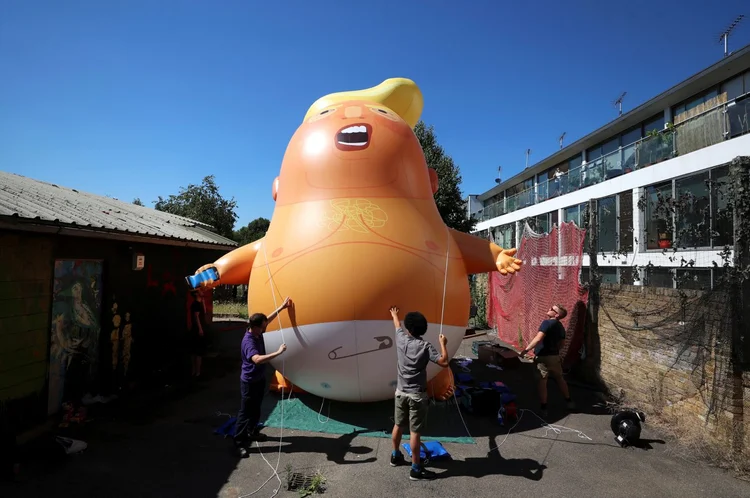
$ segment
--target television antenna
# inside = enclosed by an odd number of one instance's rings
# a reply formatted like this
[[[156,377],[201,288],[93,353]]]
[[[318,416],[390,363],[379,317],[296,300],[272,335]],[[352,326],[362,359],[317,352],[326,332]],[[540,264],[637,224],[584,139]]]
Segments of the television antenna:
[[[559,137],[559,141],[560,149],[564,148],[563,147],[563,141],[566,134],[566,132],[563,132],[561,136]]]
[[[526,168],[528,168],[528,165],[529,157],[531,153],[532,152],[530,148],[526,150]]]
[[[741,22],[744,17],[744,14],[740,14],[720,36],[718,40],[720,44],[723,40],[724,46],[724,57],[727,57],[729,55],[728,48],[728,38],[731,33],[737,26]]]
[[[495,180],[496,183],[498,184],[502,183],[501,177],[501,173],[502,167],[500,166],[498,166],[498,170],[496,179]]]
[[[627,92],[624,92],[615,100],[613,105],[617,108],[618,108],[619,114],[617,115],[622,115],[622,105],[625,95],[626,97]]]

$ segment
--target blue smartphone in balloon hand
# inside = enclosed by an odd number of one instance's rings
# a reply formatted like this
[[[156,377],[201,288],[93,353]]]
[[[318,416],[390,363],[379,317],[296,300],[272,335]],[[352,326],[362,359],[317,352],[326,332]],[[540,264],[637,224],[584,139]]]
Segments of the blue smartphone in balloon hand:
[[[185,277],[187,284],[193,289],[198,288],[201,282],[204,282],[210,280],[217,281],[219,277],[217,270],[214,268],[208,268],[202,272],[192,275]]]

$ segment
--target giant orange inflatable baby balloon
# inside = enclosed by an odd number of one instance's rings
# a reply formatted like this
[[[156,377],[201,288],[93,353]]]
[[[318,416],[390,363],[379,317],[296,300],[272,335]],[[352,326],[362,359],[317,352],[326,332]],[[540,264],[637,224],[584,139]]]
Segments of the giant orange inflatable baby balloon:
[[[440,331],[448,338],[447,351],[453,357],[465,333],[469,317],[470,297],[467,275],[495,271],[511,274],[520,268],[515,249],[506,250],[486,240],[447,228],[442,220],[433,197],[439,185],[436,170],[428,168],[419,142],[412,129],[421,116],[423,102],[421,92],[413,81],[396,77],[367,90],[332,94],[315,101],[289,143],[278,176],[271,187],[276,206],[265,238],[230,252],[212,264],[200,268],[196,274],[213,267],[218,272],[218,281],[210,280],[201,285],[249,284],[248,310],[269,313],[289,295],[295,303],[290,314],[283,313],[264,335],[268,352],[277,349],[283,340],[289,349],[271,363],[280,371],[284,358],[284,376],[295,386],[326,399],[356,402],[378,401],[394,397],[397,371],[394,330],[388,309],[395,305],[404,313],[414,310],[422,312],[430,322],[425,338],[435,344]],[[429,364],[430,393],[439,398],[450,394],[453,387],[451,372]]]

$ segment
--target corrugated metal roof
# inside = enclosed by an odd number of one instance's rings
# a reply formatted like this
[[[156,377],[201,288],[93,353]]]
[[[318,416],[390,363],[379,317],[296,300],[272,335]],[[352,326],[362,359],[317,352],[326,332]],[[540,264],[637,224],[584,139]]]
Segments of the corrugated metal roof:
[[[40,181],[19,175],[0,171],[0,216],[6,216],[91,229],[111,230],[128,234],[174,239],[226,246],[236,246],[237,243],[213,232],[211,226],[194,220],[126,202]]]

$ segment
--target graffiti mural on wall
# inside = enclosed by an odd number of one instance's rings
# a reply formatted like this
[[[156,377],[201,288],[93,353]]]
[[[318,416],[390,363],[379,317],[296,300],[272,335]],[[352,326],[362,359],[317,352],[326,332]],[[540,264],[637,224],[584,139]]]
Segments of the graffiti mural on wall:
[[[57,413],[65,401],[78,401],[88,389],[90,380],[95,376],[98,362],[98,342],[100,330],[102,271],[102,260],[56,260],[54,267],[54,279],[52,301],[51,345],[50,352],[48,414]]]
[[[113,295],[113,302],[111,310],[112,314],[112,328],[110,333],[111,351],[112,351],[111,364],[113,372],[118,372],[118,367],[121,367],[120,372],[123,378],[127,377],[129,367],[131,358],[131,348],[133,341],[131,315],[129,311],[124,312],[124,318],[120,313],[117,298]]]

